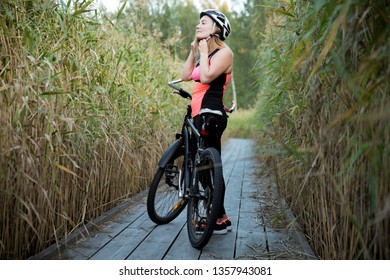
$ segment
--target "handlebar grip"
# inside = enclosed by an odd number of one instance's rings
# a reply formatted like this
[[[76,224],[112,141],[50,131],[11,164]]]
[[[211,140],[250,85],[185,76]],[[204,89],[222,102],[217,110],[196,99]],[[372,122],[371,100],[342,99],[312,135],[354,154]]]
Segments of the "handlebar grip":
[[[177,90],[179,92],[174,92],[180,95],[181,97],[192,100],[192,95],[177,85],[175,84],[183,82],[181,81],[183,80],[176,80],[168,83],[169,86]]]
[[[184,98],[186,98],[192,100],[192,95],[186,91],[182,89],[179,90],[179,95]]]

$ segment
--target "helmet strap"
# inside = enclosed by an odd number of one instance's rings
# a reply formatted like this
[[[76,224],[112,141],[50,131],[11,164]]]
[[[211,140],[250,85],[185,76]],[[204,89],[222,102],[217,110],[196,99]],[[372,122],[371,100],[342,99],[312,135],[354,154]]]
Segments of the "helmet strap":
[[[210,36],[215,36],[216,35],[215,32],[215,27],[216,23],[214,21],[213,25]]]

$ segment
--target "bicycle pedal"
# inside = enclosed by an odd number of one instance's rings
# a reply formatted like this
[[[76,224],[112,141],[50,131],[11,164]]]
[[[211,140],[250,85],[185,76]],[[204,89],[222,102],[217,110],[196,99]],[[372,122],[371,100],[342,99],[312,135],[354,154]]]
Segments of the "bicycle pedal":
[[[168,171],[170,172],[166,172],[166,174],[165,174],[167,178],[173,179],[179,172],[175,171]]]
[[[178,167],[174,165],[168,165],[165,171],[165,176],[168,178],[172,179],[176,177],[179,172]]]

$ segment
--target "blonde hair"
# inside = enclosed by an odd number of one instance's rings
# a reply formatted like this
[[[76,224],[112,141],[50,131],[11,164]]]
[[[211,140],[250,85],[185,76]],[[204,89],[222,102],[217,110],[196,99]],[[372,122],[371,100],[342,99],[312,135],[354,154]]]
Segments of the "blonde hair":
[[[220,38],[216,36],[212,36],[210,40],[210,41],[209,45],[211,49],[214,49],[220,47],[226,47],[226,46],[225,42],[220,39]]]

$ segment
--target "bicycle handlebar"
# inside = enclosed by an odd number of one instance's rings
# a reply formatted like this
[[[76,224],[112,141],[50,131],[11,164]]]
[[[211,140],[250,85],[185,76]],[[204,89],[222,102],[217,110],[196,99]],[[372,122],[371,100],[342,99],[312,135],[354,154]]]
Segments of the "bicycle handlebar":
[[[234,109],[235,111],[236,105],[236,104],[234,100],[232,102],[232,107],[228,108],[227,107],[223,108],[225,109],[225,112],[232,113],[233,113]]]
[[[177,80],[169,82],[168,85],[173,88],[177,90],[179,92],[174,92],[180,95],[181,97],[186,98],[192,100],[192,95],[177,85],[175,84],[182,82],[181,78],[180,80]]]
[[[168,83],[168,85],[178,91],[173,93],[179,94],[181,97],[186,98],[192,100],[192,95],[177,85],[176,84],[183,82],[180,78],[179,80],[175,80]],[[235,110],[236,106],[236,105],[235,101],[232,101],[232,107],[230,108],[224,107],[225,112],[231,113]]]
[[[178,80],[170,81],[168,84],[168,85],[177,90],[180,90],[181,88],[175,84],[182,82],[182,80],[180,79]]]

